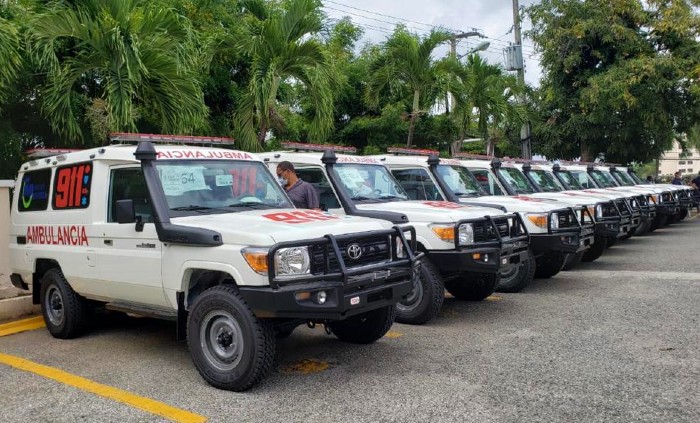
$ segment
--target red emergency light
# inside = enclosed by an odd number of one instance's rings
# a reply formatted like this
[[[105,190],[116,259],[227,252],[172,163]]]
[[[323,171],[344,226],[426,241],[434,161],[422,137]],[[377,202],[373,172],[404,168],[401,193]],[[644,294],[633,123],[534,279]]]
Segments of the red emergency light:
[[[322,152],[328,150],[345,153],[351,154],[355,154],[357,151],[355,147],[349,146],[342,146],[330,144],[315,144],[311,143],[291,142],[281,142],[282,146],[286,149],[297,151],[309,151]]]
[[[225,137],[195,136],[158,134],[130,133],[111,133],[110,136],[111,143],[129,143],[145,141],[154,143],[173,144],[198,145],[233,145],[235,141],[231,138]]]
[[[43,158],[51,157],[60,155],[74,152],[81,151],[80,149],[72,149],[50,148],[35,148],[24,151],[28,158],[33,160]]]
[[[461,153],[461,152],[453,155],[454,158],[468,159],[472,159],[491,160],[495,158],[496,157],[489,155],[484,155],[468,153]]]
[[[398,147],[389,147],[386,152],[390,154],[401,155],[413,155],[424,156],[439,155],[439,151],[426,149],[417,149]]]

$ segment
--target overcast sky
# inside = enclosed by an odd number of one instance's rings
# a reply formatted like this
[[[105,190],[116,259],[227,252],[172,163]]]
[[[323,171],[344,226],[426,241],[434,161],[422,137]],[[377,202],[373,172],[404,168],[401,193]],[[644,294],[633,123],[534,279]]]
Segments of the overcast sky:
[[[515,39],[512,31],[513,21],[513,0],[323,0],[324,10],[329,18],[338,19],[344,16],[348,16],[365,31],[363,41],[382,42],[398,23],[403,23],[413,31],[423,34],[430,31],[432,26],[439,26],[457,31],[469,31],[477,29],[488,38],[481,39],[476,37],[461,40],[457,49],[457,54],[464,54],[483,41],[490,41],[489,49],[480,54],[491,63],[504,65],[503,49]],[[533,44],[531,40],[523,38],[523,54],[525,62],[525,77],[528,84],[537,85],[541,74]],[[520,6],[526,6],[536,2],[536,0],[520,0]],[[529,22],[523,20],[523,29],[529,29]],[[449,47],[445,46],[439,53],[446,54]]]

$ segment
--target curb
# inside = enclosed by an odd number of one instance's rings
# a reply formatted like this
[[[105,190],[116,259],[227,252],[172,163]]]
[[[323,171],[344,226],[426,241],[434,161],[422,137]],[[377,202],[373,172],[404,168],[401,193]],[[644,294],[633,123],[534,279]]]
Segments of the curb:
[[[32,295],[26,295],[17,297],[4,299],[0,300],[0,321],[15,319],[19,317],[31,314],[35,314],[40,312],[40,306],[32,304]]]

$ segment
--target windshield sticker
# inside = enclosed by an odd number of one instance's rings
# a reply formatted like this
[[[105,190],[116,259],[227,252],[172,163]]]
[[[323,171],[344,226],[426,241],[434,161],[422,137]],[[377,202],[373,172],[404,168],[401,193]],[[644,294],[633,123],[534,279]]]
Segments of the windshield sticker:
[[[439,208],[452,209],[456,209],[460,208],[467,207],[459,204],[445,201],[426,201],[421,204],[423,204],[432,207]]]
[[[58,245],[71,245],[75,246],[88,245],[88,239],[85,226],[80,226],[73,225],[69,226],[30,226],[27,228],[26,243],[31,244]]]
[[[200,159],[229,159],[252,160],[256,160],[253,156],[246,152],[223,150],[173,150],[171,151],[158,151],[157,155],[157,159],[181,159],[185,158]]]
[[[230,175],[216,175],[215,180],[216,186],[232,186],[233,184],[233,175],[228,174]]]
[[[205,190],[209,189],[205,182],[202,166],[193,167],[183,166],[160,166],[158,170],[165,194],[171,196],[181,195],[185,192],[196,190]]]
[[[335,169],[341,178],[344,184],[349,187],[356,186],[360,186],[364,184],[365,180],[362,176],[359,170],[354,168],[349,168],[339,167]]]
[[[339,219],[339,217],[325,212],[313,210],[296,210],[298,211],[272,213],[263,215],[263,217],[274,221],[291,224],[299,224],[308,223],[316,221],[325,221]]]
[[[368,157],[348,156],[337,156],[337,162],[340,163],[363,163],[378,164],[379,162],[377,159]]]

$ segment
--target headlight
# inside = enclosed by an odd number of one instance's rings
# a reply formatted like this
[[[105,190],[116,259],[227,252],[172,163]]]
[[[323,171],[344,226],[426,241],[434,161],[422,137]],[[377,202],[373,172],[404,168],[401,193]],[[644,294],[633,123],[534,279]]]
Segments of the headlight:
[[[276,251],[274,260],[275,264],[276,273],[281,276],[284,275],[296,275],[309,273],[310,269],[310,260],[308,247],[292,247],[290,248],[282,248]]]
[[[559,227],[559,218],[557,213],[552,213],[551,218],[551,229],[558,229]]]
[[[525,215],[531,223],[532,222],[535,225],[541,228],[547,228],[548,226],[548,214],[546,213],[529,213]]]
[[[459,225],[458,232],[459,245],[463,245],[470,244],[474,243],[474,234],[473,225],[470,223],[467,223]]]
[[[632,199],[630,201],[630,207],[633,209],[637,207],[637,203],[636,200]]]
[[[596,205],[595,210],[595,217],[598,218],[602,218],[603,216],[603,209],[602,205]]]
[[[433,224],[429,226],[433,232],[444,242],[453,243],[455,242],[455,228],[454,224]]]
[[[407,257],[405,249],[400,237],[396,237],[395,239],[396,249],[396,257],[399,258],[403,258]]]

